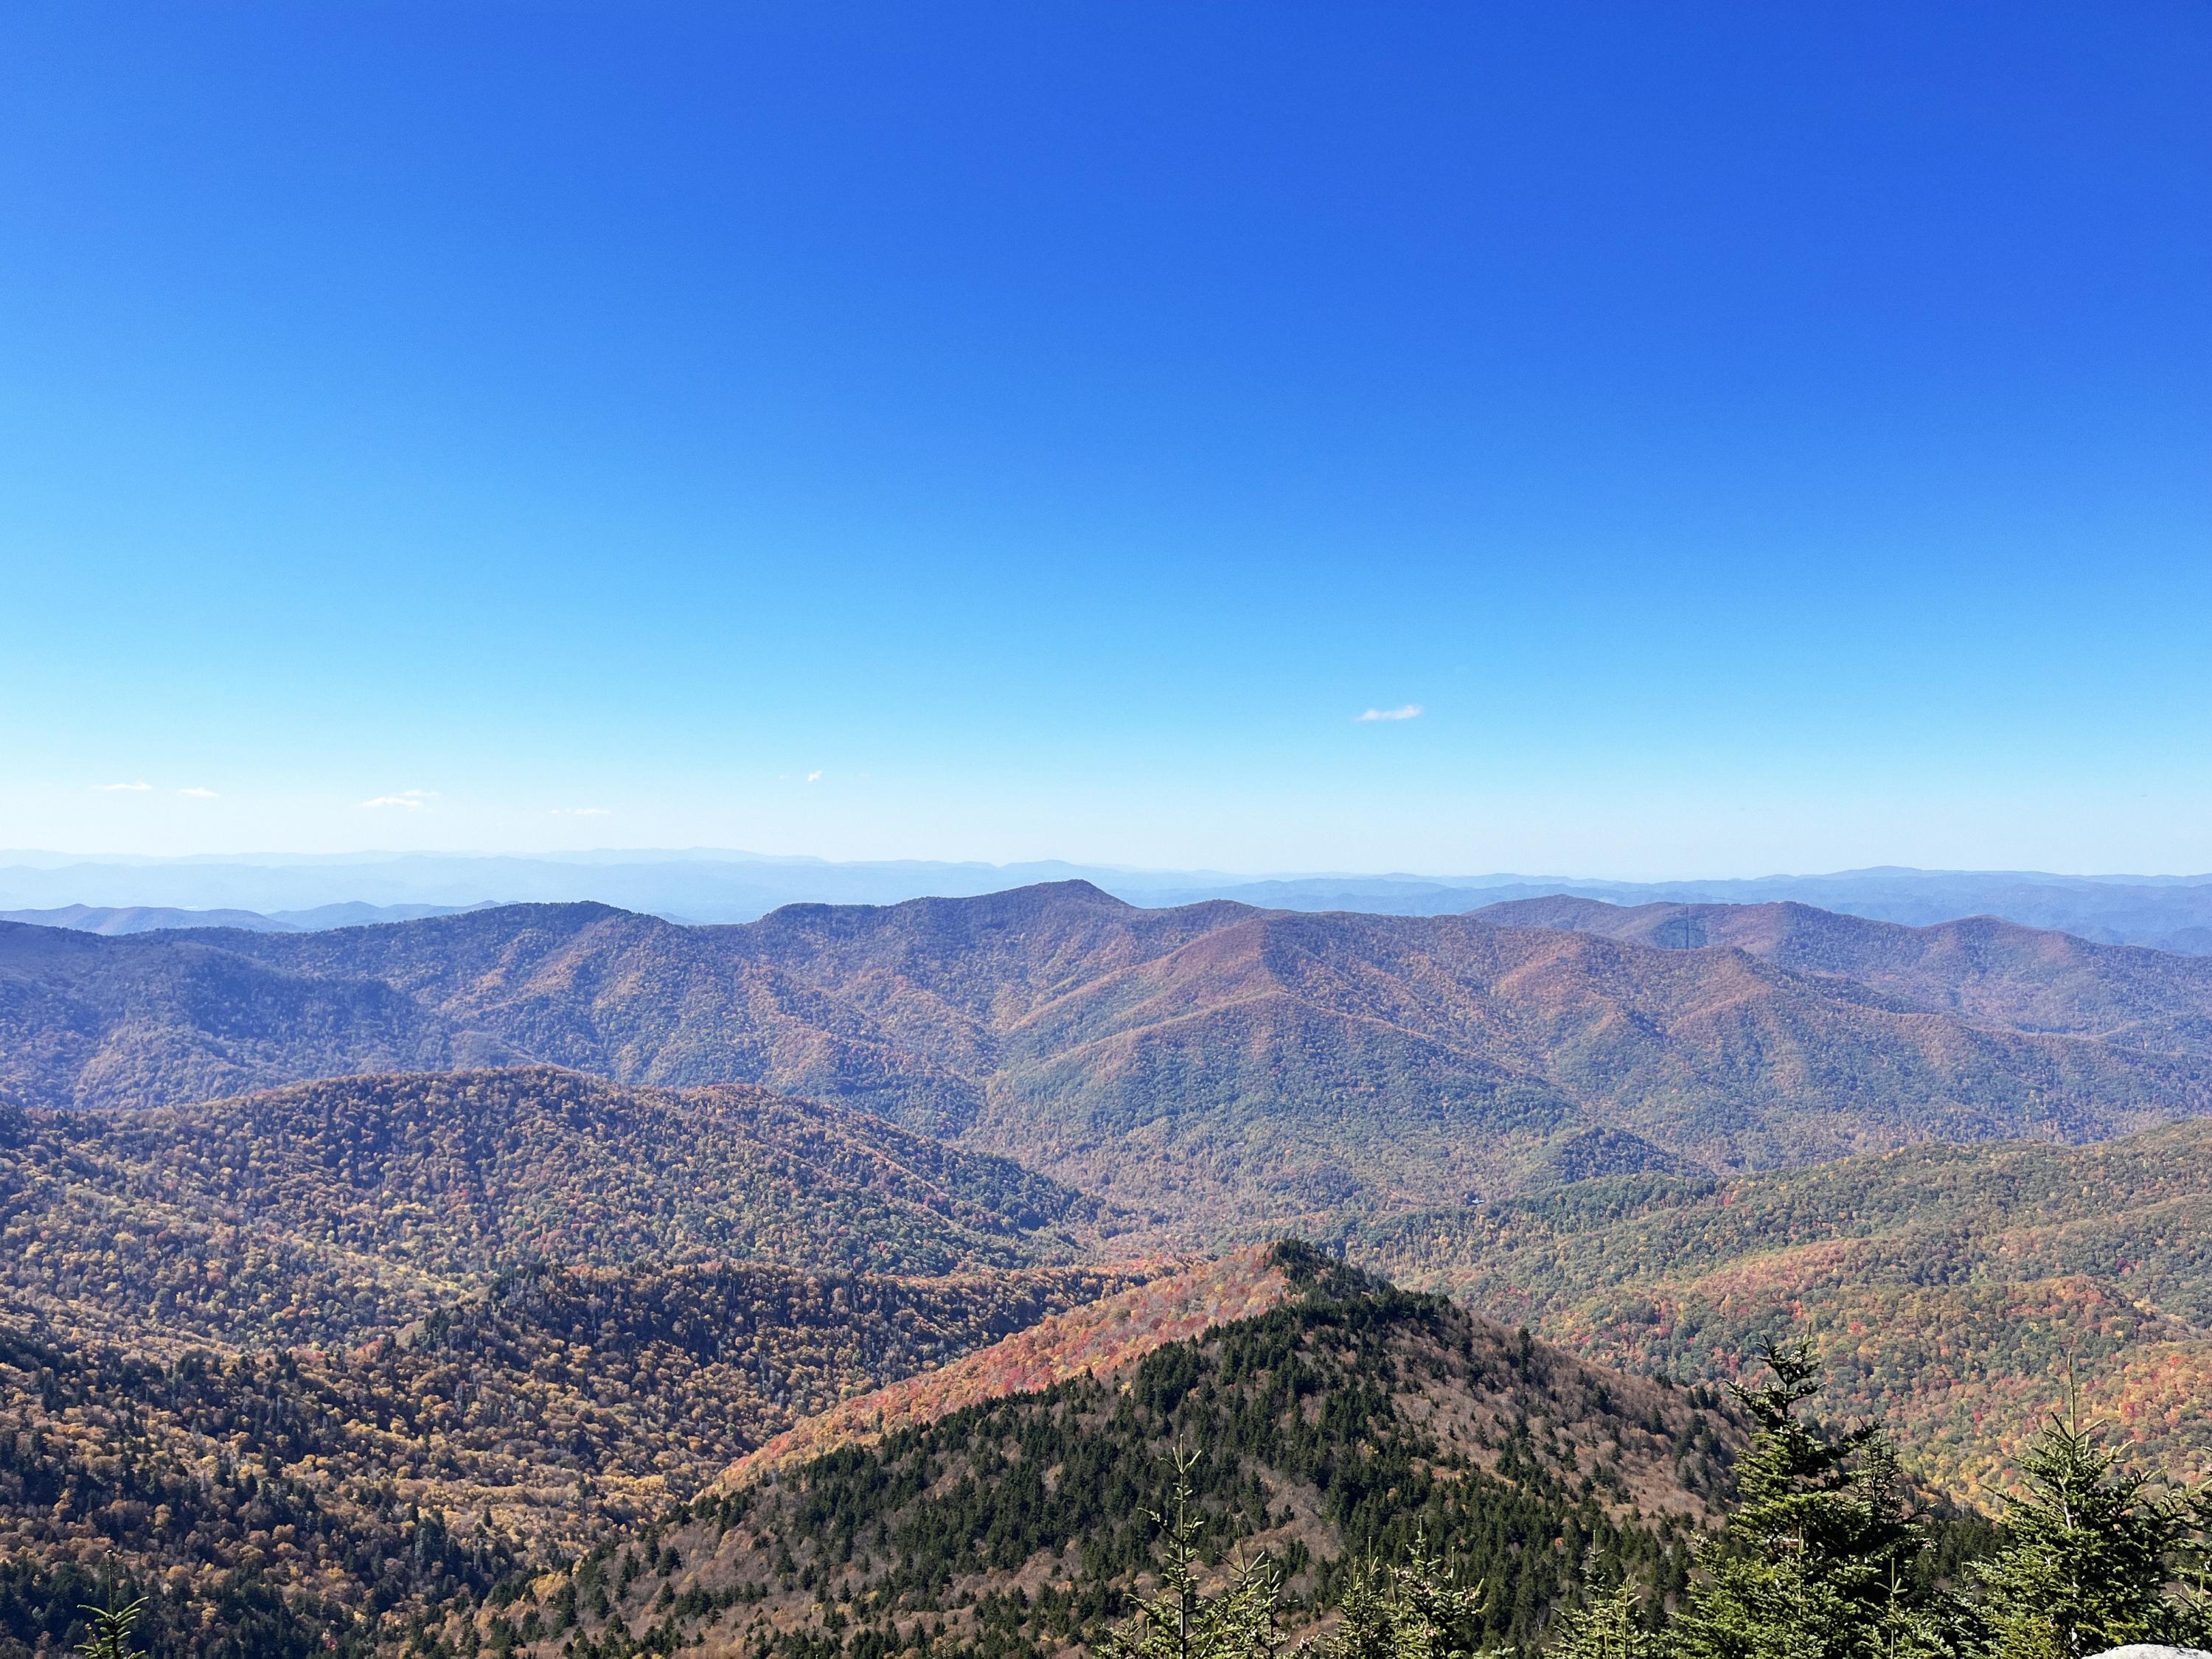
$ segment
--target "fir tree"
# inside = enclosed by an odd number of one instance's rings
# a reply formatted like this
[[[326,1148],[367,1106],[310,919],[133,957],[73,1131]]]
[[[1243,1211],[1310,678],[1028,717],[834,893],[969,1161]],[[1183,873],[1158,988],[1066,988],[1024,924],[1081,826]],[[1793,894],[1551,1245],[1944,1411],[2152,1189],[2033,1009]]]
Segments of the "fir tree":
[[[1170,1516],[1154,1512],[1153,1518],[1166,1534],[1159,1588],[1153,1595],[1139,1599],[1136,1615],[1108,1635],[1101,1649],[1107,1659],[1271,1659],[1281,1644],[1275,1615],[1281,1587],[1279,1569],[1267,1559],[1237,1565],[1228,1586],[1208,1595],[1200,1587],[1199,1539],[1205,1523],[1194,1501],[1189,1476],[1200,1454],[1177,1454],[1176,1483],[1170,1499]]]
[[[1640,1625],[1635,1588],[1625,1581],[1606,1592],[1593,1592],[1581,1606],[1564,1614],[1547,1652],[1556,1659],[1658,1659],[1660,1642]]]
[[[1808,1344],[1770,1345],[1761,1354],[1773,1380],[1757,1389],[1733,1388],[1753,1420],[1753,1437],[1739,1468],[1740,1500],[1719,1538],[1701,1553],[1701,1571],[1674,1631],[1674,1650],[1686,1659],[1911,1659],[1943,1651],[1941,1617],[1911,1588],[1911,1565],[1920,1547],[1919,1527],[1904,1510],[1894,1449],[1875,1428],[1865,1425],[1838,1436],[1825,1435],[1803,1420],[1799,1411],[1817,1391],[1816,1368]]]
[[[143,1596],[119,1607],[96,1607],[86,1604],[80,1609],[91,1615],[92,1632],[78,1649],[86,1659],[139,1659],[130,1642],[131,1634],[145,1604]]]
[[[1369,1563],[1353,1575],[1344,1595],[1338,1626],[1320,1646],[1321,1659],[1478,1659],[1480,1623],[1488,1599],[1485,1585],[1462,1585],[1421,1536],[1417,1538],[1407,1560],[1383,1571]]]
[[[2192,1495],[2152,1493],[2146,1474],[2122,1467],[2121,1456],[2081,1421],[2071,1401],[2065,1418],[2053,1417],[2037,1435],[2022,1458],[2029,1489],[2002,1521],[2000,1553],[1977,1568],[1990,1649],[1995,1659],[2070,1659],[2137,1641],[2197,1642],[2208,1635],[2207,1606],[2201,1583],[2192,1590],[2189,1578],[2203,1578],[2204,1526],[2212,1517],[2212,1488]]]

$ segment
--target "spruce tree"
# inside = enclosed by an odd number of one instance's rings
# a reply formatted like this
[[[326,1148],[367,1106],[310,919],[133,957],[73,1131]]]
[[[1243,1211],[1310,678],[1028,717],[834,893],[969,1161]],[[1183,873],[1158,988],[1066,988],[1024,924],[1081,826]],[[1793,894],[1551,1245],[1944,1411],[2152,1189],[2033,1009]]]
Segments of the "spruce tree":
[[[145,1603],[143,1596],[118,1607],[112,1605],[101,1608],[85,1604],[79,1609],[91,1615],[91,1633],[78,1650],[88,1659],[139,1659],[130,1642],[131,1635]]]
[[[2212,1490],[2190,1494],[2153,1493],[2146,1474],[2126,1467],[2069,1404],[2068,1414],[2046,1422],[2022,1457],[2029,1488],[2003,1519],[1998,1555],[1977,1567],[1990,1651],[1995,1659],[2073,1659],[2134,1642],[2200,1643],[2211,1632],[2201,1584],[2192,1591],[2189,1578],[2201,1578],[2206,1522],[2212,1520]]]
[[[1912,1588],[1911,1564],[1921,1546],[1920,1528],[1905,1511],[1894,1449],[1871,1425],[1831,1437],[1814,1429],[1799,1413],[1819,1389],[1810,1346],[1801,1342],[1770,1346],[1761,1352],[1772,1380],[1759,1388],[1731,1387],[1753,1420],[1753,1437],[1739,1468],[1740,1500],[1719,1537],[1703,1550],[1686,1605],[1674,1628],[1673,1647],[1684,1659],[1915,1659],[1943,1652],[1942,1619]]]
[[[1488,1601],[1486,1586],[1462,1584],[1422,1537],[1417,1537],[1407,1560],[1384,1570],[1368,1563],[1352,1576],[1342,1601],[1339,1625],[1320,1647],[1321,1659],[1480,1659],[1480,1624]]]
[[[1136,1614],[1108,1635],[1101,1648],[1107,1659],[1271,1659],[1282,1644],[1275,1618],[1281,1585],[1279,1569],[1267,1559],[1237,1565],[1227,1586],[1209,1595],[1201,1587],[1200,1543],[1204,1519],[1194,1501],[1189,1477],[1200,1454],[1177,1454],[1176,1477],[1167,1513],[1152,1513],[1165,1535],[1158,1589],[1151,1596],[1139,1598]]]
[[[1370,1563],[1363,1564],[1352,1573],[1340,1601],[1339,1623],[1317,1648],[1321,1659],[1394,1659],[1394,1632],[1389,1590],[1389,1577]]]
[[[1547,1653],[1553,1659],[1657,1659],[1660,1650],[1659,1640],[1643,1628],[1638,1618],[1637,1597],[1633,1587],[1624,1581],[1606,1592],[1593,1591],[1581,1606],[1563,1614]]]

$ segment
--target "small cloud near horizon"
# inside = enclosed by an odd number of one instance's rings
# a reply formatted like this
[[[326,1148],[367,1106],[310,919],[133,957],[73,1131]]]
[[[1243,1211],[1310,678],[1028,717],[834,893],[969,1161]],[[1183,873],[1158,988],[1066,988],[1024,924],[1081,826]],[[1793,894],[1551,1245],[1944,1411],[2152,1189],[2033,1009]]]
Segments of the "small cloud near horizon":
[[[1353,718],[1356,723],[1409,720],[1421,716],[1425,712],[1423,705],[1408,703],[1394,708],[1370,708]]]
[[[375,797],[358,803],[360,808],[399,808],[419,811],[430,800],[437,798],[439,792],[434,790],[411,789],[395,793]]]
[[[185,787],[179,789],[177,793],[184,796],[198,799],[219,799],[218,793],[211,789],[201,787]]]
[[[552,816],[609,816],[611,809],[592,806],[584,807],[556,808],[550,809]]]
[[[823,772],[818,769],[807,773],[805,781],[811,784],[819,781],[823,775]]]
[[[149,792],[154,787],[151,784],[144,781],[120,782],[93,787],[96,792]]]

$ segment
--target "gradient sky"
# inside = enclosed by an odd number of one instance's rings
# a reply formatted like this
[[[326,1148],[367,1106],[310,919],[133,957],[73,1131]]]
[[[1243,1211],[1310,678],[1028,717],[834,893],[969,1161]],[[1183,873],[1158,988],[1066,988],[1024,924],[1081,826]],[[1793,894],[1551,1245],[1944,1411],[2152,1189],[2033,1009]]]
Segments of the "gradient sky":
[[[1226,867],[1738,875],[1884,862],[2163,872],[2212,866],[2212,8],[2189,3],[1730,6],[1175,4],[133,3],[60,0],[0,16],[0,845],[114,851],[710,845],[841,856],[1047,857]]]

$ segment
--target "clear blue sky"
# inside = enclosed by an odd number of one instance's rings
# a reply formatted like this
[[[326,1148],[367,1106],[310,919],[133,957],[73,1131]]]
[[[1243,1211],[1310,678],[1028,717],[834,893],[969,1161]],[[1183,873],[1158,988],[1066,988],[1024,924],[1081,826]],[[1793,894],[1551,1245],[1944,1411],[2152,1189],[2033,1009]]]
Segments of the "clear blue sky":
[[[132,3],[11,5],[0,32],[0,845],[143,851],[707,844],[842,856],[1051,857],[1227,867],[1744,874],[1880,862],[2154,871],[2212,868],[2212,17],[2203,3],[1723,6],[1174,4]]]

